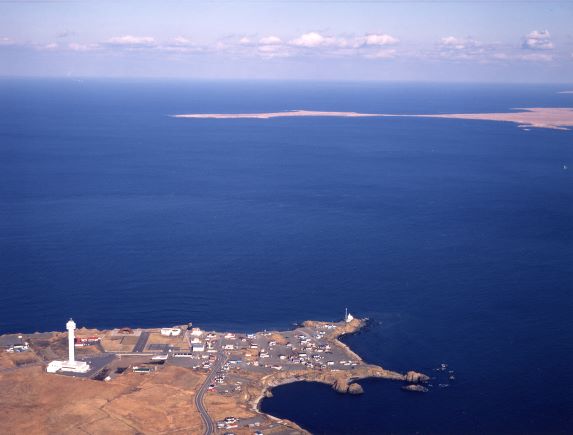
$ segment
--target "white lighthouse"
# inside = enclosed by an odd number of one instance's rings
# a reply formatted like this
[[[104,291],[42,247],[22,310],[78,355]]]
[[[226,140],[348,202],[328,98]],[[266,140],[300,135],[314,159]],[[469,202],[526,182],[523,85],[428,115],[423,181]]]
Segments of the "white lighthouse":
[[[68,362],[73,364],[75,361],[75,335],[76,323],[70,318],[66,325],[66,328],[68,332],[68,347],[69,345],[68,353],[69,355]]]
[[[75,335],[76,323],[70,318],[66,325],[66,327],[68,334],[68,360],[64,361],[56,360],[49,363],[46,370],[50,373],[55,373],[59,371],[63,372],[82,373],[87,373],[90,369],[90,365],[84,361],[75,361]]]
[[[350,323],[355,318],[348,312],[348,308],[346,308],[345,313],[345,321],[346,323]]]

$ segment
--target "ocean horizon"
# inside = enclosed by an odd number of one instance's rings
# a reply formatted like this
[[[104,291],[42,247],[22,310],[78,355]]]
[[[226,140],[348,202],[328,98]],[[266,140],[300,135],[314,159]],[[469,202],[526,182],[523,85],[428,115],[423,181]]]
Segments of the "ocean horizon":
[[[291,110],[344,111],[409,114],[503,112],[525,107],[573,107],[573,94],[559,94],[573,85],[401,83],[51,79],[0,78],[0,333],[62,330],[71,316],[80,327],[100,328],[173,326],[190,322],[203,328],[248,332],[286,328],[305,320],[338,320],[347,308],[358,317],[371,319],[367,330],[343,339],[364,360],[395,371],[419,370],[438,377],[427,394],[404,393],[396,382],[361,380],[366,393],[360,397],[341,396],[323,385],[295,383],[276,388],[262,410],[292,420],[314,433],[427,433],[444,434],[475,433],[572,433],[573,296],[573,130],[523,129],[506,122],[417,118],[177,119],[168,115],[183,113],[253,113]],[[455,372],[455,380],[446,382],[435,369],[444,363]]]

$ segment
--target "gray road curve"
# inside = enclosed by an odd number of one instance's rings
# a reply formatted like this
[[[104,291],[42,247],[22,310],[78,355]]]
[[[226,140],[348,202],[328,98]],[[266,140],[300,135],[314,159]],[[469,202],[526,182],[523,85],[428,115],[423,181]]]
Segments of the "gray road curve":
[[[219,353],[210,373],[198,391],[194,399],[195,405],[199,412],[204,426],[204,435],[210,435],[215,433],[215,423],[209,415],[203,403],[203,398],[209,386],[212,382],[216,374],[221,369],[227,358],[221,353]]]

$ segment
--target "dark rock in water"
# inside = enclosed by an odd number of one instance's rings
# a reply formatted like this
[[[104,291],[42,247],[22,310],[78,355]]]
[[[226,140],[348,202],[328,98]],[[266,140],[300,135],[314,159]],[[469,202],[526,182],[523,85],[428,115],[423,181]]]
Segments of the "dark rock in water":
[[[339,393],[343,394],[347,393],[349,389],[349,385],[345,379],[336,379],[332,385],[332,388]]]
[[[412,371],[410,371],[406,373],[405,379],[407,382],[414,383],[426,382],[430,379],[428,376],[418,372]]]
[[[356,383],[353,383],[349,385],[348,389],[348,393],[350,394],[357,395],[365,393],[361,385]]]
[[[339,393],[346,394],[346,393],[359,395],[363,393],[363,388],[358,383],[353,383],[349,384],[347,379],[336,379],[332,385],[332,388]]]
[[[427,388],[421,385],[417,385],[411,384],[412,385],[402,386],[402,389],[406,391],[417,392],[425,393],[429,391]]]

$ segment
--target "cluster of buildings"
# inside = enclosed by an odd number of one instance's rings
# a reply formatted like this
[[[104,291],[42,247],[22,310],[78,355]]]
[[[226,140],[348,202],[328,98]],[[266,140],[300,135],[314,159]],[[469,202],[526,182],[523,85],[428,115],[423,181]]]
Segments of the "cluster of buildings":
[[[99,371],[95,360],[87,358],[91,362],[76,360],[74,347],[100,345],[100,350],[111,358],[130,357],[128,366],[135,372],[146,373],[154,371],[153,365],[165,363],[167,359],[178,365],[192,368],[210,370],[216,360],[216,353],[221,352],[226,354],[228,361],[217,374],[214,383],[221,384],[225,382],[226,373],[231,368],[257,370],[265,369],[282,370],[292,370],[302,367],[324,369],[344,369],[357,365],[356,361],[343,358],[340,349],[332,349],[328,335],[329,331],[337,327],[337,324],[322,324],[315,327],[301,327],[294,330],[278,333],[264,332],[253,334],[243,334],[207,332],[195,327],[167,327],[156,330],[133,330],[126,328],[105,333],[103,339],[98,336],[75,337],[76,324],[71,318],[66,325],[68,333],[68,359],[51,361],[46,370],[51,373],[61,372],[85,374],[91,370],[90,362],[95,364],[94,372]],[[27,342],[13,345],[12,352],[21,351],[27,348]],[[355,318],[346,310],[344,322],[349,323]]]
[[[101,342],[101,337],[97,336],[91,336],[87,337],[75,337],[75,347],[81,347],[95,345]]]
[[[261,422],[256,419],[251,418],[247,419],[240,419],[233,416],[229,416],[217,422],[217,428],[226,430],[235,429],[241,427],[257,428],[261,426]],[[255,430],[252,435],[263,435],[263,432],[260,430]]]
[[[203,339],[204,332],[199,328],[192,328],[189,335],[190,337],[190,350],[194,353],[199,353],[207,351],[213,351],[213,343],[212,345],[213,334],[208,334],[206,338],[207,339]]]
[[[19,336],[17,341],[9,345],[6,351],[10,353],[18,353],[25,352],[29,350],[29,343],[23,340],[22,336]]]
[[[217,428],[222,429],[231,429],[238,428],[239,419],[235,417],[231,416],[227,417],[226,417],[221,421],[217,422]]]

